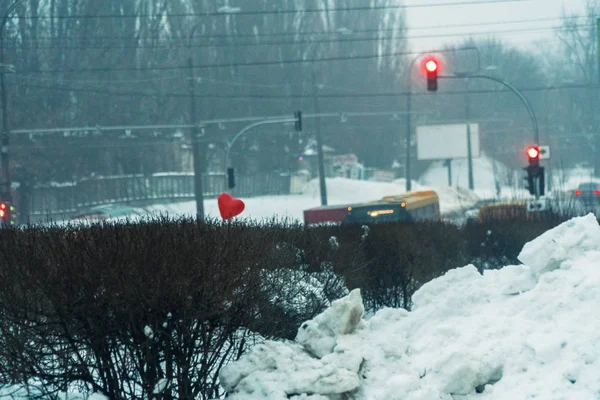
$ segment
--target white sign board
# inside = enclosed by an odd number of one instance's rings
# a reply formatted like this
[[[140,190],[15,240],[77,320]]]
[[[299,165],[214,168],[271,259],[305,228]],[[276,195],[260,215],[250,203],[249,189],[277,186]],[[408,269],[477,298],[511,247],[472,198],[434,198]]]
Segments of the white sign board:
[[[539,146],[540,155],[539,157],[541,160],[550,159],[550,146]]]
[[[437,124],[435,125],[425,125],[417,126],[417,156],[419,160],[440,160],[468,158],[467,137],[467,124]],[[470,124],[472,158],[476,158],[480,156],[479,125],[475,123]]]

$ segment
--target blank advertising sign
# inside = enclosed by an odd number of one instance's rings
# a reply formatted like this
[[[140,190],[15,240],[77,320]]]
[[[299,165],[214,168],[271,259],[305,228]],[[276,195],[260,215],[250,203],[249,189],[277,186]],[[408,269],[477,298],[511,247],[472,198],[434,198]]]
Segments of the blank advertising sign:
[[[425,125],[417,126],[417,154],[418,160],[435,160],[462,159],[468,157],[467,140],[467,124],[436,124],[434,125]],[[470,124],[472,157],[477,159],[480,155],[479,125],[475,123]]]

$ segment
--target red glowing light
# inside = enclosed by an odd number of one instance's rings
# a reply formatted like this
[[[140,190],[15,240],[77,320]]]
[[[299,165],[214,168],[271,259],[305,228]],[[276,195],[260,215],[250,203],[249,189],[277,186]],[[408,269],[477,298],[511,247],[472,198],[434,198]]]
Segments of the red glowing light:
[[[534,147],[531,147],[527,149],[527,154],[530,159],[534,159],[538,158],[539,154],[539,150],[538,149]]]
[[[581,195],[581,190],[576,190],[575,193],[577,195]]]
[[[0,210],[0,218],[4,218],[5,214],[5,211],[4,210]]]
[[[596,189],[595,191],[594,189],[594,195],[600,195],[600,190]]]
[[[4,210],[5,208],[6,210],[6,204],[0,204],[0,209]]]
[[[437,71],[438,67],[438,63],[434,60],[429,60],[425,62],[425,67],[427,71],[432,73]]]

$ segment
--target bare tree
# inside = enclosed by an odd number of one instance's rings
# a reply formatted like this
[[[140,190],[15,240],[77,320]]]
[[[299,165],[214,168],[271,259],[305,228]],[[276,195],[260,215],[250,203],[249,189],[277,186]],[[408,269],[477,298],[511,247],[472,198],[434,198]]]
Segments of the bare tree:
[[[597,130],[600,126],[600,115],[598,111],[600,104],[597,87],[600,80],[600,67],[598,63],[598,42],[596,27],[596,21],[600,11],[600,0],[587,0],[583,17],[563,12],[563,25],[555,32],[561,44],[563,65],[567,66],[563,77],[568,81],[574,81],[589,85],[588,88],[580,88],[570,93],[567,99],[571,118],[572,135],[573,130],[587,140],[580,145],[583,151],[587,148],[592,149],[588,153],[595,176],[600,176],[600,158],[598,154],[600,150],[600,134]]]

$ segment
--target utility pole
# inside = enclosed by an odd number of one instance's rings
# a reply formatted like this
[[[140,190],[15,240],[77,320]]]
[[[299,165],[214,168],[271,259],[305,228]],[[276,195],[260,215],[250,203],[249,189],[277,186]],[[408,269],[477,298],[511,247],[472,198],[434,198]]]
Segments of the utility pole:
[[[8,5],[0,23],[0,100],[2,104],[0,108],[2,112],[2,128],[0,144],[0,162],[2,170],[0,185],[0,200],[12,202],[10,174],[9,147],[10,142],[8,120],[8,109],[6,89],[5,79],[5,75],[9,67],[5,62],[4,55],[4,29],[9,19],[11,14],[19,4],[23,3],[26,0],[14,0]]]
[[[596,154],[594,155],[595,163],[594,167],[595,171],[595,176],[600,176],[600,137],[596,136],[595,141],[595,150]],[[597,18],[597,44],[597,80],[600,85],[600,18]],[[596,115],[598,119],[597,122],[597,127],[600,127],[600,114],[597,110]],[[598,98],[600,95],[599,93],[596,97],[597,105],[600,104],[600,100]]]
[[[597,19],[597,57],[598,79],[598,83],[600,83],[600,17],[598,18]]]
[[[189,84],[190,98],[190,124],[192,125],[191,132],[192,151],[194,175],[194,189],[196,204],[196,210],[197,218],[200,222],[204,220],[204,206],[203,185],[202,181],[205,163],[205,144],[200,142],[197,123],[197,112],[195,92],[195,81],[194,66],[192,57],[190,56],[188,61],[189,65],[189,76],[190,80]]]
[[[321,120],[317,115],[316,122],[316,135],[318,158],[318,166],[321,202],[321,205],[327,205],[327,193],[325,173],[324,162],[323,145],[321,133]],[[315,112],[318,115],[320,112],[319,107],[316,78],[316,74],[313,66],[312,73],[313,92]]]
[[[470,125],[470,101],[468,92],[469,90],[469,80],[466,78],[465,103],[466,132],[467,138],[467,148],[468,170],[468,186],[470,190],[474,190],[473,165],[472,149],[472,145]]]
[[[11,190],[9,152],[9,146],[10,142],[8,126],[8,113],[5,78],[6,66],[3,62],[4,45],[0,45],[0,93],[2,104],[2,127],[0,151],[2,173],[1,182],[2,187],[0,193],[0,199],[4,201],[12,201],[11,194]]]

